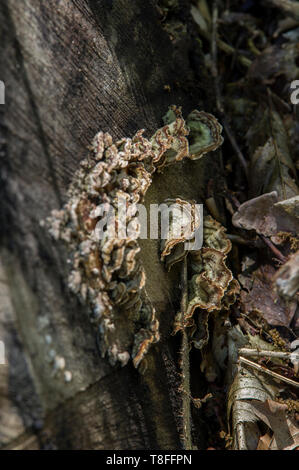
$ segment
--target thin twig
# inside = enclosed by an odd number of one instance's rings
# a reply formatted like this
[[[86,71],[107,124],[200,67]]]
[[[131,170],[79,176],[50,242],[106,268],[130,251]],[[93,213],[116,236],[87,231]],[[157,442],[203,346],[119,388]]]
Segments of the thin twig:
[[[231,46],[220,39],[218,37],[217,41],[217,45],[219,49],[228,55],[234,56],[236,55],[237,60],[244,66],[247,68],[251,67],[252,62],[251,60],[244,56],[238,53],[236,54],[236,49]],[[201,36],[203,36],[206,40],[210,42],[211,40],[211,34],[207,31],[203,30],[199,25],[197,25]]]
[[[299,352],[289,352],[277,351],[265,350],[261,350],[246,348],[242,348],[240,349],[239,350],[239,354],[244,356],[255,357],[266,357],[273,358],[290,359],[294,360],[297,357],[299,361]]]
[[[216,105],[220,112],[224,113],[220,92],[219,82],[218,69],[218,53],[217,48],[218,26],[218,7],[217,0],[213,1],[212,24],[211,49],[212,64],[211,66],[213,78],[214,78],[216,94]]]
[[[252,240],[246,239],[238,235],[232,234],[227,233],[226,236],[230,239],[232,243],[249,246],[254,247],[256,247],[257,243],[257,241],[256,240]]]
[[[217,108],[220,115],[221,121],[225,131],[244,171],[247,179],[248,179],[248,166],[245,158],[242,152],[239,147],[231,129],[227,121],[224,110],[220,89],[218,70],[217,46],[218,26],[218,9],[217,0],[214,0],[213,4],[212,25],[211,48],[212,65],[211,66],[212,76],[213,76],[215,85],[216,103]]]
[[[284,264],[287,260],[287,259],[272,242],[266,237],[264,235],[258,234],[259,236],[264,242],[271,250],[275,255],[278,259],[280,259]]]
[[[248,168],[248,166],[246,160],[242,152],[239,147],[230,127],[225,116],[223,115],[222,114],[221,119],[222,123],[226,133],[230,141],[232,146],[235,151],[240,162],[244,170],[245,174],[248,180],[249,175]]]
[[[263,366],[247,359],[244,357],[240,356],[239,359],[240,362],[245,364],[256,369],[257,370],[266,374],[270,376],[275,379],[277,379],[295,387],[299,388],[299,382],[293,381],[295,380],[290,379],[270,370]]]
[[[191,425],[191,406],[190,379],[189,346],[189,341],[186,329],[182,329],[182,340],[180,354],[180,363],[182,382],[181,386],[182,392],[182,442],[184,450],[192,450]],[[188,291],[187,268],[187,257],[185,257],[182,264],[181,284],[182,286],[181,311],[183,315],[186,312],[188,300]]]
[[[281,10],[287,15],[291,16],[291,17],[296,19],[299,20],[299,3],[295,1],[285,0],[264,0],[264,2],[270,4],[275,7],[280,9]]]
[[[267,89],[269,94],[273,101],[275,101],[277,105],[284,109],[285,112],[291,113],[292,109],[293,108],[280,97],[276,95],[273,91],[268,88]]]

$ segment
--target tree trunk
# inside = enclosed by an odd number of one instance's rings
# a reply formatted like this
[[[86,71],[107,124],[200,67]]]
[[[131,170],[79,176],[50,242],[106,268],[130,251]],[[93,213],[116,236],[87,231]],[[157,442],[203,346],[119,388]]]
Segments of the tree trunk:
[[[3,0],[0,6],[1,39],[0,76],[6,87],[6,105],[0,105],[1,208],[0,339],[5,344],[6,364],[0,366],[0,445],[4,448],[36,449],[43,448],[74,449],[180,449],[180,442],[177,422],[180,404],[177,395],[178,382],[175,356],[176,340],[170,338],[171,327],[179,297],[179,270],[168,276],[160,262],[157,240],[143,240],[141,253],[148,279],[148,292],[160,318],[161,340],[150,352],[148,370],[142,377],[130,363],[123,368],[110,366],[98,353],[94,330],[88,320],[86,310],[67,289],[68,266],[64,247],[52,240],[40,224],[54,209],[60,208],[65,200],[67,188],[95,133],[100,130],[110,133],[114,138],[129,137],[142,127],[150,134],[161,126],[161,119],[170,104],[182,105],[184,114],[195,108],[209,110],[209,102],[203,101],[210,92],[208,85],[204,88],[205,74],[190,31],[172,41],[162,27],[154,1],[122,0],[73,0],[69,1]],[[205,188],[210,173],[217,173],[219,158],[214,156],[209,162],[188,162],[179,164],[156,176],[147,196],[146,204],[163,202],[166,197],[182,196],[200,201],[205,197]],[[178,14],[188,20],[189,1],[182,1]]]

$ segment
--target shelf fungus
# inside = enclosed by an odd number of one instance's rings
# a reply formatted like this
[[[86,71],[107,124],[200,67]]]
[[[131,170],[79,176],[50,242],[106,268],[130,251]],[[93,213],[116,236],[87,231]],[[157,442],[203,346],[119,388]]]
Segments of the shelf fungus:
[[[142,203],[155,171],[161,171],[165,166],[186,158],[197,159],[208,151],[214,150],[222,143],[221,126],[213,116],[203,112],[193,111],[185,122],[180,109],[172,105],[164,118],[164,126],[149,139],[143,137],[143,130],[138,131],[132,138],[124,138],[115,142],[108,133],[99,132],[93,140],[88,157],[81,162],[79,170],[75,174],[67,194],[67,201],[61,210],[54,210],[47,219],[46,224],[51,235],[56,239],[63,240],[68,247],[71,270],[68,283],[70,288],[88,308],[91,321],[97,326],[99,334],[99,346],[103,357],[107,355],[110,363],[125,365],[131,357],[136,368],[140,364],[151,344],[159,340],[159,325],[154,308],[146,292],[146,275],[138,255],[140,250],[138,239],[140,232],[140,223],[138,217],[138,204]],[[172,248],[170,239],[165,244],[165,257]],[[191,140],[191,147],[189,141],[189,131]]]
[[[161,234],[161,261],[165,261],[166,268],[169,271],[172,265],[184,259],[188,252],[185,245],[185,242],[193,240],[196,232],[199,228],[202,221],[202,214],[198,207],[194,201],[187,201],[180,198],[168,199],[164,201],[164,205],[170,210],[165,210],[167,218],[167,233]]]
[[[174,328],[174,335],[177,331],[188,328],[191,335],[191,339],[195,346],[200,349],[207,343],[209,335],[208,330],[208,320],[210,312],[218,312],[222,310],[228,310],[232,304],[236,301],[236,297],[239,292],[239,285],[233,276],[226,264],[226,259],[227,255],[231,249],[231,242],[226,236],[224,227],[218,222],[208,215],[203,220],[203,247],[198,250],[188,251],[188,264],[190,276],[188,283],[188,299],[186,311],[177,313]],[[173,259],[171,265],[183,259],[170,252],[169,255]],[[168,241],[168,246],[172,246],[169,240]],[[195,313],[199,314],[195,319]]]
[[[193,160],[197,160],[207,153],[216,150],[223,142],[223,138],[221,134],[222,130],[222,127],[215,117],[212,115],[203,111],[194,110],[189,115],[186,121],[186,123],[190,131],[189,136],[190,147],[189,145],[190,158]]]

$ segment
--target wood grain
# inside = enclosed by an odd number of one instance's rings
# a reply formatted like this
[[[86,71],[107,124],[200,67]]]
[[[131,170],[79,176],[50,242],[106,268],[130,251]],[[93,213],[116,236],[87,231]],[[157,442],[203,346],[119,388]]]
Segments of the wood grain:
[[[173,44],[159,22],[154,0],[146,2],[118,0],[100,1],[75,0],[69,1],[8,0],[0,4],[0,72],[6,87],[6,105],[0,109],[0,184],[1,207],[0,212],[2,261],[14,315],[13,326],[17,340],[8,342],[10,359],[6,369],[0,369],[1,378],[0,445],[9,448],[84,448],[97,449],[178,448],[179,441],[175,423],[175,411],[170,399],[169,376],[160,354],[162,349],[173,364],[169,337],[178,292],[176,272],[168,277],[159,261],[157,241],[145,242],[142,253],[149,279],[149,291],[161,317],[162,341],[151,354],[149,375],[143,379],[130,365],[123,369],[113,369],[98,355],[94,331],[88,321],[87,312],[68,291],[66,284],[68,268],[64,247],[52,241],[39,223],[53,210],[64,202],[68,185],[94,134],[99,130],[109,131],[114,137],[130,136],[142,127],[151,132],[161,125],[161,118],[170,104],[183,105],[186,112],[198,106],[202,93],[189,59],[193,45],[188,35]],[[209,174],[204,163],[189,162],[158,176],[145,203],[160,202],[169,194],[197,198],[204,197],[206,184]],[[52,358],[57,356],[65,359],[65,371],[54,371]],[[214,156],[209,165],[217,173],[218,158]],[[72,375],[72,381],[66,383],[64,373],[67,369]],[[11,327],[5,321],[0,332]],[[170,84],[170,93],[163,88]]]

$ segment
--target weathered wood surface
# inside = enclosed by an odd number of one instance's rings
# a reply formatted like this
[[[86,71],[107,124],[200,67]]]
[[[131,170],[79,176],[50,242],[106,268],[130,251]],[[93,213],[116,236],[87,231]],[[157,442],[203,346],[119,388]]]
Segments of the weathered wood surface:
[[[159,260],[157,241],[144,241],[142,253],[148,277],[148,290],[161,318],[162,340],[150,357],[149,376],[141,377],[131,364],[122,369],[110,367],[98,354],[94,331],[88,321],[86,311],[68,291],[66,254],[63,246],[53,243],[39,223],[55,208],[59,208],[65,199],[67,187],[94,134],[99,130],[109,131],[114,137],[131,136],[137,129],[144,128],[151,132],[161,125],[161,118],[170,104],[182,105],[186,113],[195,107],[211,110],[199,98],[206,95],[198,80],[203,80],[190,65],[193,45],[189,35],[173,44],[160,25],[154,2],[115,0],[74,0],[70,1],[6,0],[0,3],[0,30],[1,34],[0,77],[6,84],[6,105],[0,107],[1,129],[0,155],[1,175],[1,278],[0,341],[3,334],[6,345],[7,364],[0,367],[0,446],[7,448],[130,449],[152,448],[179,449],[179,436],[175,425],[177,406],[172,392],[176,385],[169,333],[179,292],[176,272],[168,279]],[[204,197],[208,171],[203,163],[189,162],[172,168],[157,176],[145,203],[162,202],[166,196]],[[54,371],[53,356],[66,362],[64,371]],[[212,172],[216,171],[220,161],[214,156],[209,164]],[[65,371],[71,372],[73,380],[66,382]],[[172,88],[170,93],[163,89],[166,84]]]

